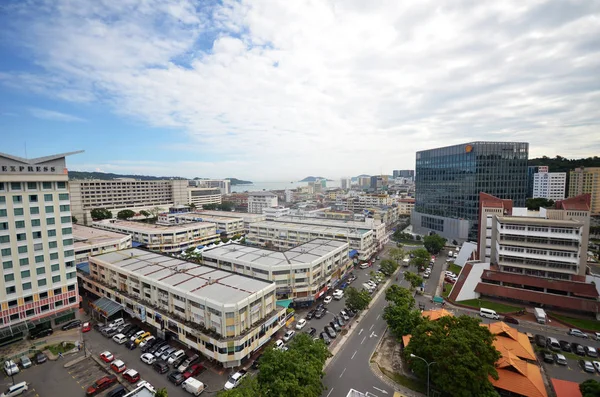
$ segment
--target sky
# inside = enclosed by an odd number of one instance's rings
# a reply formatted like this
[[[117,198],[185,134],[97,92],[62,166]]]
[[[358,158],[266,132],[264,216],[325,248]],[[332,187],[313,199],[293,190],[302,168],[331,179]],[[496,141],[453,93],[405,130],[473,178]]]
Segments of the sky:
[[[310,174],[333,178],[363,174],[391,174],[393,169],[414,169],[415,151],[477,140],[530,142],[530,158],[542,156],[586,157],[600,154],[600,1],[558,1],[319,0],[187,1],[157,0],[5,0],[0,5],[0,151],[29,158],[77,150],[86,152],[67,158],[68,169],[145,175],[222,178],[229,177],[259,181],[299,180]]]

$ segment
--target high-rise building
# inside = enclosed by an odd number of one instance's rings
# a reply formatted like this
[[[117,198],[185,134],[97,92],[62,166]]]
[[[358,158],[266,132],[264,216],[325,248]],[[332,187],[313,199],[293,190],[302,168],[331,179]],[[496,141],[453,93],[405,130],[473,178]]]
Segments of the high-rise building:
[[[570,172],[569,185],[569,197],[572,197],[587,193],[591,195],[591,200],[590,207],[592,215],[596,215],[600,214],[600,167],[580,167]]]
[[[533,198],[543,198],[556,201],[565,199],[566,176],[565,172],[552,173],[548,172],[548,167],[544,166],[540,166],[537,173],[534,175],[533,188]]]
[[[536,175],[540,166],[528,166],[527,169],[527,198],[532,198],[533,196],[533,187],[535,173]]]
[[[416,198],[415,208],[411,216],[411,222],[416,233],[423,234],[434,232],[450,240],[464,241],[470,239],[476,239],[478,231],[478,222],[479,192],[485,191],[499,198],[512,198],[517,206],[525,206],[527,182],[528,143],[510,142],[471,142],[458,145],[421,151],[416,154]]]
[[[415,171],[413,170],[393,170],[393,177],[394,179],[399,178],[410,178],[414,179],[415,173]]]
[[[274,207],[278,207],[278,197],[274,193],[266,191],[260,192],[250,192],[248,195],[248,213],[261,214],[263,213],[263,208]]]
[[[0,258],[3,268],[3,277],[0,281],[0,341],[22,337],[28,332],[33,333],[74,318],[79,304],[69,191],[69,183],[65,157],[80,151],[30,159],[0,153]]]
[[[341,181],[341,189],[342,189],[346,190],[351,188],[351,181],[353,181],[349,178],[342,178]]]

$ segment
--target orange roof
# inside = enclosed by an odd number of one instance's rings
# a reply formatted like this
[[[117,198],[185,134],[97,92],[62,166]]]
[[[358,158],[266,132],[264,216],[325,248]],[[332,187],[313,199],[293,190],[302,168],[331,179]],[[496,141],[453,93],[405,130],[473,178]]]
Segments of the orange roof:
[[[429,317],[430,320],[433,321],[437,320],[442,317],[447,316],[453,316],[453,313],[445,309],[440,309],[436,310],[431,310],[423,311],[422,314],[423,317]]]
[[[497,323],[485,324],[480,324],[483,326],[488,327],[491,333],[497,337],[493,342],[496,349],[502,353],[505,349],[522,359],[535,361],[536,359],[532,346],[526,334],[520,332],[503,322],[495,322]]]
[[[569,381],[556,379],[552,378],[551,382],[557,397],[582,397],[581,391],[580,391],[578,383]]]
[[[565,200],[557,201],[555,204],[555,208],[560,209],[566,210],[570,210],[589,211],[591,204],[591,194],[588,193],[566,199]]]
[[[538,366],[529,363],[520,359],[514,354],[507,349],[499,350],[502,354],[501,359],[496,363],[496,367],[499,377],[498,381],[490,377],[490,380],[494,387],[527,397],[548,397],[544,384],[541,372]]]
[[[406,335],[402,336],[402,339],[404,347],[406,347],[409,343],[411,339],[411,335]]]

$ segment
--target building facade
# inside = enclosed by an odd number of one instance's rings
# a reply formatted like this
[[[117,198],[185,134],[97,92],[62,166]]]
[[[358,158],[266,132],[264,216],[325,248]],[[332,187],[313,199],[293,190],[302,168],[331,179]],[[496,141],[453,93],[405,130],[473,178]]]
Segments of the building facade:
[[[131,235],[123,234],[75,224],[73,224],[73,237],[75,244],[75,259],[76,265],[88,262],[90,256],[100,255],[101,254],[126,249],[132,247],[132,239]]]
[[[322,239],[316,239],[290,249],[280,252],[268,250],[261,248],[235,244],[214,248],[204,251],[202,255],[205,264],[229,271],[250,276],[266,281],[276,283],[276,294],[278,299],[292,299],[296,302],[312,302],[337,285],[343,276],[352,269],[352,262],[349,256],[349,244],[341,241]]]
[[[97,208],[105,208],[112,211],[115,216],[118,211],[128,209],[138,212],[156,207],[163,207],[175,204],[189,204],[188,180],[156,180],[148,181],[129,179],[121,179],[119,180],[76,180],[70,181],[69,187],[71,199],[72,212],[79,222],[87,225],[92,223],[90,211]]]
[[[286,216],[290,214],[290,208],[287,208],[282,206],[278,206],[276,207],[264,207],[262,211],[264,215],[265,215],[267,220],[274,220],[274,219]]]
[[[537,174],[539,167],[540,166],[528,166],[527,171],[527,198],[532,198],[533,196],[533,186],[535,174]]]
[[[397,199],[396,201],[398,208],[399,215],[411,215],[411,214],[414,209],[415,203],[415,199],[410,198],[406,198],[404,199]]]
[[[351,189],[352,183],[352,179],[350,178],[341,178],[341,182],[340,185],[341,189],[346,190],[347,190]]]
[[[590,194],[591,200],[590,208],[592,215],[600,215],[600,167],[591,167],[587,168],[581,167],[570,172],[569,187],[569,197],[574,197],[583,194]]]
[[[188,199],[186,204],[194,204],[198,208],[202,208],[203,205],[212,204],[222,204],[222,197],[221,190],[216,188],[208,188],[188,187]]]
[[[276,207],[278,206],[278,200],[277,196],[273,193],[264,191],[266,192],[250,192],[248,195],[248,213],[261,214],[263,213],[263,208]]]
[[[189,208],[183,207],[187,209],[185,212],[179,212],[177,208],[170,208],[168,212],[160,213],[158,216],[157,225],[177,225],[201,222],[212,223],[216,225],[216,234],[220,235],[224,233],[229,236],[236,234],[245,233],[244,220],[239,218],[215,215],[209,214],[203,211],[189,211]],[[226,215],[230,212],[221,212]]]
[[[215,188],[219,189],[222,195],[226,195],[231,194],[231,181],[226,179],[225,180],[209,179],[199,179],[195,180],[189,180],[189,186],[194,187]]]
[[[533,193],[532,198],[543,198],[555,201],[565,199],[566,177],[566,173],[564,172],[552,173],[548,172],[548,167],[544,167],[540,166],[537,173],[534,175],[533,186]]]
[[[226,367],[238,366],[255,351],[268,342],[271,338],[285,323],[286,316],[285,308],[276,306],[275,284],[211,267],[197,264],[140,249],[133,248],[90,258],[90,274],[79,273],[82,285],[90,294],[111,299],[121,305],[124,311],[155,328],[158,336],[168,335]]]
[[[497,197],[513,199],[516,206],[525,206],[527,187],[527,175],[528,143],[506,142],[472,142],[464,144],[416,152],[416,196],[415,208],[410,217],[414,233],[423,234],[436,233],[450,240],[465,241],[469,239],[476,239],[479,226],[478,222],[479,192],[484,191]]]
[[[0,280],[0,340],[5,341],[24,337],[28,332],[34,332],[38,329],[49,328],[62,322],[74,318],[79,302],[77,283],[68,176],[65,157],[80,151],[30,159],[0,153],[0,258],[3,268],[3,276]]]

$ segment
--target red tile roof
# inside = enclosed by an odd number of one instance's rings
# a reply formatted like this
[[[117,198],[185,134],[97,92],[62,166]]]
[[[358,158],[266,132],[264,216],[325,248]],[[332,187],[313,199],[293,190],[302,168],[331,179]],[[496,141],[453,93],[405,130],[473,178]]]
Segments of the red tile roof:
[[[556,395],[556,397],[582,397],[581,391],[580,391],[578,383],[569,381],[556,379],[552,378],[551,381],[553,387]]]
[[[563,296],[534,291],[483,283],[478,283],[474,291],[487,296],[507,298],[554,306],[559,308],[589,312],[595,313],[600,312],[600,302],[595,300],[591,300],[574,297]]]
[[[482,274],[481,279],[485,282],[486,280],[500,282],[523,285],[569,292],[575,295],[584,297],[597,298],[599,295],[597,289],[593,284],[589,283],[561,280],[555,280],[532,276],[515,274],[490,270],[485,270]]]
[[[585,211],[589,211],[591,206],[591,194],[587,193],[581,195],[569,198],[564,200],[558,201],[554,204],[556,209],[571,210]]]
[[[503,356],[496,362],[496,368],[498,373],[499,379],[489,378],[494,387],[512,392],[522,396],[533,397],[546,397],[548,396],[541,373],[540,368],[537,366],[520,359],[515,355],[505,348],[499,351]]]

